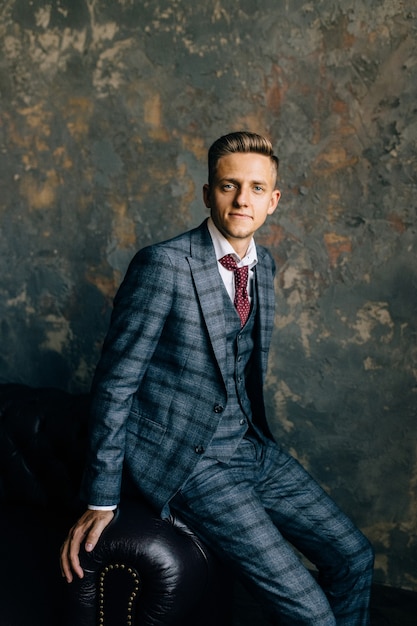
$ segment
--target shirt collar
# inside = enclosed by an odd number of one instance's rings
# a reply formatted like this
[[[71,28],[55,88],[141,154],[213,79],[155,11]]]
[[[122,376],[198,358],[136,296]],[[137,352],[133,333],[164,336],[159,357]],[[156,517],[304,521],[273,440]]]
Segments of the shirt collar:
[[[215,225],[211,217],[209,217],[207,224],[210,235],[211,236],[217,260],[230,253],[240,267],[247,265],[251,268],[255,266],[258,261],[256,247],[254,239],[252,237],[246,255],[241,259],[227,240]]]

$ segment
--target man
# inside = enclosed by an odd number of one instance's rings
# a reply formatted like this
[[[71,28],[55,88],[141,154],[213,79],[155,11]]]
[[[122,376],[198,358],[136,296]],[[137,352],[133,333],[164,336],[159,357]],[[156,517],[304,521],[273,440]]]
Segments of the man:
[[[368,542],[303,468],[274,442],[265,417],[262,390],[274,317],[273,261],[267,250],[254,244],[253,234],[276,209],[281,194],[276,187],[278,163],[269,141],[257,135],[243,132],[223,136],[209,149],[209,180],[202,192],[211,217],[199,227],[173,239],[141,250],[134,258],[115,299],[112,321],[93,384],[91,452],[85,475],[83,495],[91,505],[70,532],[62,550],[62,573],[70,583],[74,575],[83,576],[78,557],[83,541],[86,550],[92,550],[113,515],[110,509],[119,503],[123,471],[164,517],[172,509],[245,579],[268,608],[273,623],[323,626],[340,625],[361,626],[369,624],[369,597],[374,554]],[[318,567],[318,584],[287,542],[289,541]]]

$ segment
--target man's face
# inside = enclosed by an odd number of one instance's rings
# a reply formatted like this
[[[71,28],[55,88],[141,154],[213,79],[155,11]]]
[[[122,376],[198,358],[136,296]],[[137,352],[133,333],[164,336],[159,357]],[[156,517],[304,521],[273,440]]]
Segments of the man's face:
[[[230,243],[241,258],[244,256],[253,235],[263,224],[268,216],[274,212],[280,197],[280,193],[275,187],[275,173],[271,160],[267,156],[255,153],[235,153],[220,158],[217,165],[217,169],[211,186],[205,185],[203,189],[205,205],[210,209],[213,222]]]

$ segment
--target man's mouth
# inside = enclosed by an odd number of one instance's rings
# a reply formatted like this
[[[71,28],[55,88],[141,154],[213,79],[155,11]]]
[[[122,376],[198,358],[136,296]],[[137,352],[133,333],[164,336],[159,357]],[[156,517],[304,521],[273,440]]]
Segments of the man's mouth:
[[[229,217],[233,218],[244,219],[252,219],[252,216],[247,214],[242,213],[238,213],[234,212],[229,214]]]

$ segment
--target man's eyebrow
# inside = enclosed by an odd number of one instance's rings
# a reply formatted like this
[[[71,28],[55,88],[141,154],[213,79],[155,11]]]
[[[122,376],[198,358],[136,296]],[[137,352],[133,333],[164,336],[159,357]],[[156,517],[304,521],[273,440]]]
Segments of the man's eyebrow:
[[[240,183],[242,182],[235,178],[226,176],[218,180],[220,183],[229,182],[237,185],[242,184]],[[266,180],[253,180],[249,182],[251,183],[249,184],[256,185],[260,185],[264,186],[268,184]]]
[[[221,182],[226,181],[233,182],[237,182],[239,181],[235,178],[230,176],[222,176],[224,177],[217,179]]]

